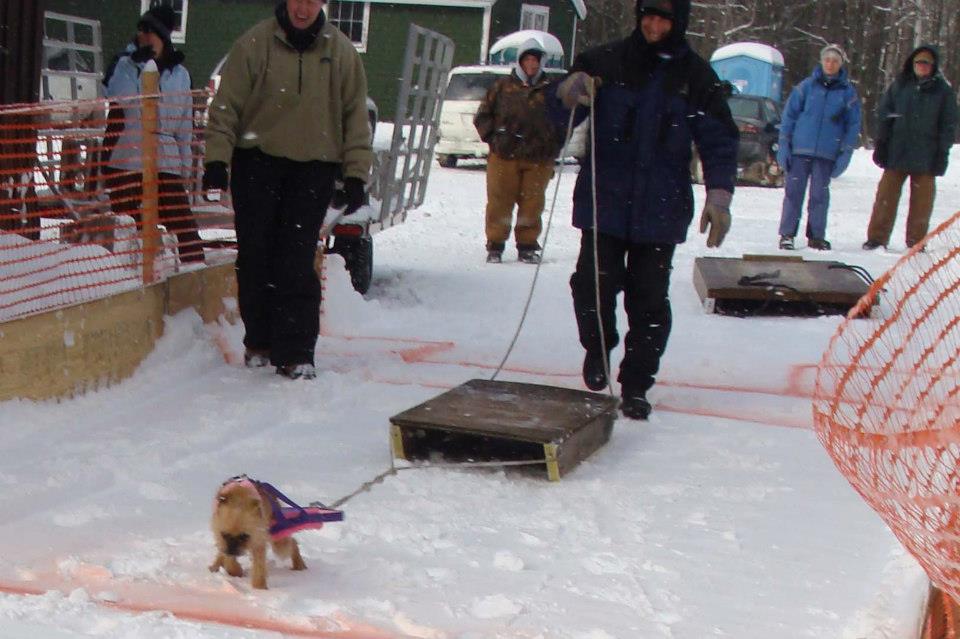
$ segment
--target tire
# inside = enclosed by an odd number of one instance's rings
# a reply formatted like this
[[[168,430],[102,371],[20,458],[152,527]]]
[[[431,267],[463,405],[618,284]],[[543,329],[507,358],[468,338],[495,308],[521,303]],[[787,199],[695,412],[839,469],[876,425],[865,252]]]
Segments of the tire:
[[[446,168],[452,168],[456,167],[458,158],[454,155],[438,154],[437,159],[440,166]]]
[[[334,251],[344,258],[346,268],[350,276],[353,289],[362,295],[367,293],[372,283],[373,267],[373,244],[371,238],[353,238],[339,237],[335,239]]]

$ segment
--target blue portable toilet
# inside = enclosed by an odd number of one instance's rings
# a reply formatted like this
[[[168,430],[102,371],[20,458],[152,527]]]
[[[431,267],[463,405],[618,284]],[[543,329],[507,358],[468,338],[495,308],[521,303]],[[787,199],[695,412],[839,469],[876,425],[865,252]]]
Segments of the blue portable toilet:
[[[742,42],[726,45],[716,50],[711,57],[710,64],[721,79],[729,81],[743,94],[765,96],[780,104],[782,99],[782,86],[784,59],[781,53],[775,48],[766,44],[750,42]]]

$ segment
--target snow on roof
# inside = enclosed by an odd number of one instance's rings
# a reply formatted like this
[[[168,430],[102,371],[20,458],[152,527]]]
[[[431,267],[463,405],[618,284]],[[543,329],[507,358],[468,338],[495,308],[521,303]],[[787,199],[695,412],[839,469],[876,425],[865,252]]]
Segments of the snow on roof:
[[[563,48],[558,38],[547,32],[536,30],[522,30],[507,35],[499,39],[490,49],[489,54],[492,55],[509,48],[513,48],[518,47],[526,43],[530,38],[538,41],[544,49],[547,54],[551,56],[564,56]]]
[[[775,48],[766,44],[751,42],[740,42],[721,47],[714,52],[710,59],[712,61],[717,61],[734,57],[745,56],[780,66],[784,66],[784,59],[782,54]]]
[[[587,9],[584,0],[571,0],[571,4],[572,3],[578,15],[581,20],[585,19],[587,14]]]

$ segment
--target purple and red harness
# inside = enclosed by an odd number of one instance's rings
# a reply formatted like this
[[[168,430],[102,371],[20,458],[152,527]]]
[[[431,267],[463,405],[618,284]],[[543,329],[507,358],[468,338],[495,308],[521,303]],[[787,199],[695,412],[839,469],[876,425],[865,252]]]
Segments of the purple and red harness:
[[[272,514],[269,531],[272,541],[278,541],[303,530],[323,528],[324,523],[343,521],[343,511],[329,508],[318,502],[314,502],[306,507],[301,507],[270,484],[249,478],[244,474],[225,480],[219,491],[232,484],[240,484],[257,494],[258,498],[266,498],[271,508]]]

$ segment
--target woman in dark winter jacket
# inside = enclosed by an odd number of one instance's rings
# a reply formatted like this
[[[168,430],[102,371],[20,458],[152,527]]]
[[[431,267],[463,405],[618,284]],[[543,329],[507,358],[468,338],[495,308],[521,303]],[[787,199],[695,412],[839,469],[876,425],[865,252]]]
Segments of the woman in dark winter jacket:
[[[135,39],[110,67],[104,81],[107,97],[114,99],[143,95],[142,72],[148,60],[155,60],[160,74],[157,141],[157,153],[159,216],[166,228],[177,235],[179,256],[183,262],[203,262],[204,256],[196,222],[191,211],[186,185],[192,177],[192,144],[193,106],[190,75],[183,64],[184,54],[172,46],[171,35],[176,20],[170,6],[162,5],[150,9],[139,18]],[[107,132],[107,145],[111,150],[104,173],[113,211],[130,215],[141,225],[142,185],[142,135],[140,107],[137,101],[120,99],[111,110],[111,118],[122,113],[122,125],[112,122]]]
[[[704,165],[706,196],[700,220],[700,232],[709,231],[707,247],[719,247],[730,225],[730,210],[736,172],[738,132],[730,113],[723,86],[707,62],[691,50],[685,36],[690,14],[689,0],[637,0],[637,29],[628,38],[591,49],[576,57],[569,76],[556,86],[556,99],[550,101],[552,118],[565,128],[570,109],[577,108],[576,118],[584,119],[589,112],[581,105],[593,105],[596,143],[579,174],[573,195],[573,224],[582,231],[580,254],[570,282],[580,341],[586,352],[582,370],[585,384],[594,391],[607,386],[609,354],[619,341],[616,325],[616,299],[622,290],[629,326],[619,376],[624,416],[634,419],[646,419],[652,407],[645,394],[652,387],[671,329],[671,310],[668,291],[675,246],[684,241],[695,210],[689,167],[694,142]]]
[[[864,249],[871,250],[888,244],[894,223],[903,184],[909,176],[911,189],[906,231],[906,246],[911,247],[927,234],[935,193],[935,177],[945,175],[950,149],[955,139],[957,123],[957,95],[941,75],[938,68],[939,54],[935,45],[922,45],[909,55],[900,74],[885,92],[878,107],[878,134],[873,159],[884,171],[878,186]]]
[[[806,234],[809,247],[819,250],[828,250],[832,247],[825,237],[829,199],[829,180],[842,174],[848,166],[860,132],[861,110],[857,92],[848,79],[844,53],[838,45],[828,45],[821,50],[819,63],[810,76],[793,88],[787,103],[780,128],[778,162],[786,172],[785,193],[779,231],[781,249],[793,249],[808,181],[810,185]]]

